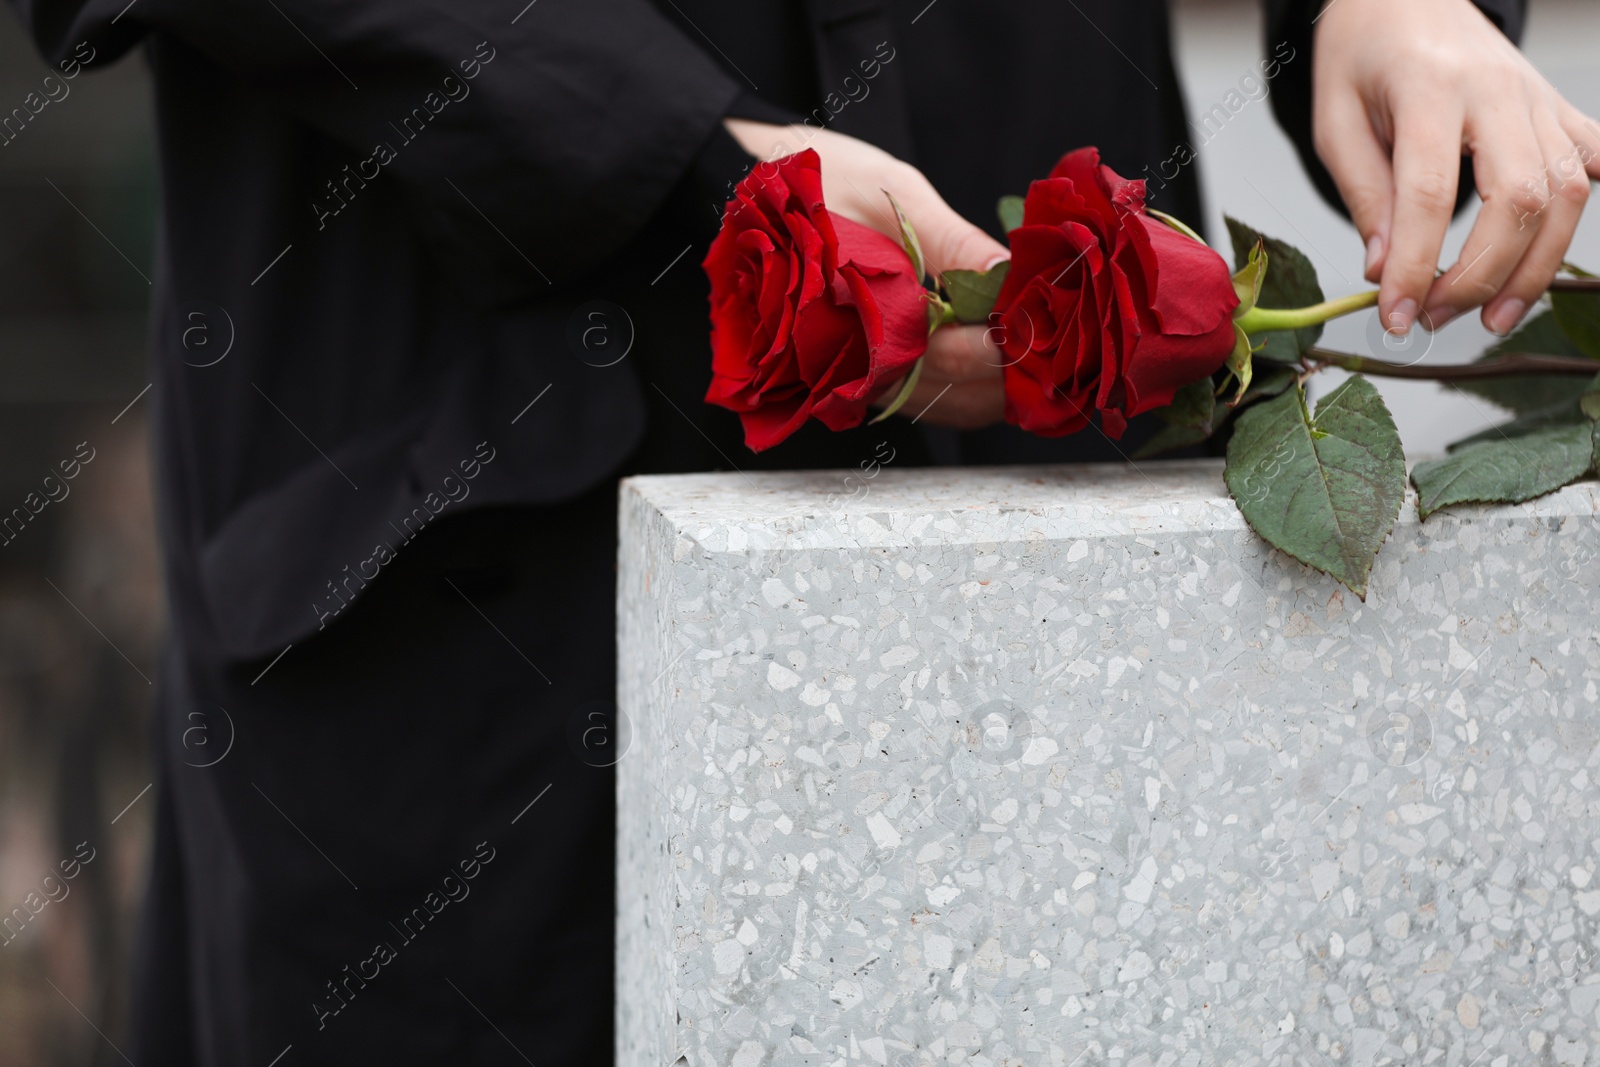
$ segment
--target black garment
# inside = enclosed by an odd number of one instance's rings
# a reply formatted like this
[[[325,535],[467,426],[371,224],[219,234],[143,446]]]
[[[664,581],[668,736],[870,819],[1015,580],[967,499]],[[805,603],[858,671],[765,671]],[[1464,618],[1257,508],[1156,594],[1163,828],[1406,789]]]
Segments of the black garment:
[[[651,463],[669,469],[856,464],[881,438],[814,431],[758,460],[744,451],[736,417],[702,402],[710,370],[704,280],[697,266],[740,162],[718,119],[746,95],[904,151],[967,217],[997,230],[993,202],[1044,173],[1064,150],[1093,142],[1128,176],[1160,164],[1185,135],[1162,0],[1085,3],[882,0],[546,0],[526,6],[481,0],[392,0],[334,5],[302,0],[15,0],[51,61],[69,60],[82,43],[102,63],[143,39],[154,68],[164,178],[153,337],[160,505],[178,625],[205,630],[205,654],[263,661],[317,631],[346,566],[353,572],[486,440],[500,455],[457,508],[562,500],[616,473],[645,434]],[[1192,167],[1157,195],[1157,204],[1194,217],[1198,201]],[[1057,457],[1117,454],[1093,431],[1047,446]],[[208,325],[212,347],[191,352],[195,325]],[[614,348],[591,354],[581,341],[610,333]],[[632,350],[619,364],[603,365],[631,334]]]
[[[540,1066],[602,1060],[576,1045],[609,1014],[610,953],[562,943],[609,942],[609,826],[605,778],[559,742],[578,704],[610,694],[613,531],[600,500],[623,471],[857,465],[890,440],[900,462],[1116,457],[1098,433],[1043,443],[1004,428],[970,435],[927,433],[903,419],[838,435],[814,425],[759,458],[744,452],[736,417],[701,403],[710,374],[702,258],[730,184],[750,162],[720,127],[722,115],[768,109],[806,116],[895,150],[922,168],[958,210],[997,233],[992,203],[1044,173],[1065,150],[1094,143],[1122,174],[1144,176],[1187,138],[1161,0],[764,0],[511,0],[137,0],[13,0],[51,62],[107,62],[143,40],[155,73],[164,190],[154,308],[155,452],[173,635],[162,681],[161,815],[141,962],[136,1063],[227,1065],[268,1062],[291,1042],[291,1062],[517,1062],[458,1001],[470,1000]],[[320,1031],[310,1004],[453,864],[499,833],[509,843],[457,904]],[[213,769],[183,766],[189,715],[221,709],[239,723],[235,750]],[[454,603],[439,590],[454,551],[523,576]],[[1184,168],[1152,201],[1190,219],[1199,211],[1193,168]],[[1310,41],[1311,2],[1269,2],[1277,36]],[[505,827],[518,804],[545,781],[557,783],[537,807],[539,834],[517,839]],[[1305,98],[1287,118],[1305,144]],[[1285,73],[1310,70],[1307,46]]]
[[[602,1065],[611,1057],[614,780],[602,734],[609,727],[606,682],[614,672],[615,488],[601,486],[566,504],[481,510],[445,521],[402,551],[348,616],[265,671],[194,657],[178,635],[161,675],[156,846],[134,989],[138,1031],[128,1057],[141,1067],[263,1067],[292,1045],[279,1066]]]

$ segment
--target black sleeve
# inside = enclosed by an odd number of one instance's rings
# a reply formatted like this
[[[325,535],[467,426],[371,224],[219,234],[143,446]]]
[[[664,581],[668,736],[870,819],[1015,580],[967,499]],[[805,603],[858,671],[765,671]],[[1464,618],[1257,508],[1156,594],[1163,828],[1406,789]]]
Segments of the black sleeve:
[[[1316,155],[1312,134],[1312,66],[1315,23],[1327,0],[1263,0],[1265,15],[1265,41],[1267,62],[1279,61],[1278,73],[1272,81],[1271,101],[1278,122],[1293,143],[1310,178],[1324,199],[1342,213],[1348,214],[1332,177]],[[1526,16],[1527,0],[1474,0],[1477,6],[1513,41],[1520,41]],[[1463,158],[1457,210],[1467,201],[1475,189],[1470,160]]]
[[[482,260],[487,253],[478,237],[486,218],[555,281],[581,273],[605,260],[639,231],[686,175],[744,86],[647,0],[584,0],[506,4],[503,0],[133,0],[13,0],[40,49],[51,63],[69,61],[85,41],[99,64],[124,52],[146,34],[177,37],[302,121],[349,149],[352,164],[372,158],[381,143],[404,144],[382,168],[404,184],[425,232],[445,243],[453,261]],[[505,247],[505,273],[527,274],[518,252]],[[400,141],[408,119],[427,128],[415,141]]]

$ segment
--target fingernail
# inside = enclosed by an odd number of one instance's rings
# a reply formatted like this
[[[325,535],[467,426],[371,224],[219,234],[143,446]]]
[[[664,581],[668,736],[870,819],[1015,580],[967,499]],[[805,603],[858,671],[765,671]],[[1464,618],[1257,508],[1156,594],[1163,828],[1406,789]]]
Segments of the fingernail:
[[[1366,258],[1364,273],[1370,276],[1382,255],[1384,246],[1382,236],[1374,233],[1367,241],[1366,250]]]
[[[1386,326],[1386,331],[1399,337],[1407,335],[1416,319],[1419,309],[1418,303],[1413,298],[1404,298],[1395,305],[1387,317]]]
[[[1009,253],[1001,253],[994,256],[983,268],[984,273],[991,271],[1000,264],[1008,261],[1011,257]]]
[[[1507,336],[1520,322],[1528,309],[1526,303],[1520,299],[1512,298],[1499,304],[1487,317],[1486,326],[1492,332],[1500,336]]]
[[[1438,331],[1460,314],[1455,307],[1447,305],[1439,305],[1424,310],[1421,317],[1423,325],[1430,333]]]

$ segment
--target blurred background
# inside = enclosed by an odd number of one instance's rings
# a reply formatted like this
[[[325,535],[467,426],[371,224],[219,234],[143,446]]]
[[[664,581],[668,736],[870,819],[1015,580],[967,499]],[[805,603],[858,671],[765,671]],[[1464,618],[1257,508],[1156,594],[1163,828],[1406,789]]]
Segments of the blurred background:
[[[0,517],[45,502],[25,525],[0,526],[0,1066],[19,1067],[118,1063],[127,1024],[127,962],[149,840],[148,714],[163,616],[150,496],[146,330],[156,193],[149,83],[137,54],[108,71],[80,77],[9,140],[0,141],[0,382]],[[1224,210],[1303,249],[1315,263],[1330,296],[1361,288],[1362,247],[1353,230],[1315,195],[1264,102],[1251,102],[1199,149],[1210,233],[1217,239]],[[1259,68],[1261,16],[1251,0],[1182,0],[1177,5],[1181,70],[1192,115],[1210,110]],[[1526,50],[1576,106],[1600,115],[1600,8],[1591,0],[1534,0]],[[1422,383],[1381,383],[1413,459],[1501,418],[1489,406]],[[1469,359],[1489,343],[1475,318],[1450,326],[1425,350],[1387,351],[1366,316],[1330,328],[1330,346],[1397,359],[1449,362]],[[0,18],[0,114],[39,90],[46,74],[8,6]],[[1600,270],[1600,209],[1591,209],[1570,258]],[[44,877],[93,852],[72,881],[45,884]],[[1471,212],[1452,229],[1444,260],[1453,259],[1470,225]],[[60,481],[60,463],[91,456],[74,480]],[[4,924],[15,908],[31,917]]]
[[[144,869],[153,794],[147,792],[147,718],[162,618],[147,452],[148,394],[129,406],[148,383],[146,339],[156,192],[148,77],[138,60],[62,83],[69,88],[0,144],[0,518],[21,506],[30,521],[0,527],[0,917],[14,916],[0,927],[0,1064],[12,1067],[122,1063],[95,1027],[121,1044],[127,1017],[126,959]],[[0,15],[0,112],[8,114],[52,72],[38,60],[8,4]],[[63,861],[93,855],[72,880],[43,882]],[[91,456],[73,480],[63,480],[60,463]]]

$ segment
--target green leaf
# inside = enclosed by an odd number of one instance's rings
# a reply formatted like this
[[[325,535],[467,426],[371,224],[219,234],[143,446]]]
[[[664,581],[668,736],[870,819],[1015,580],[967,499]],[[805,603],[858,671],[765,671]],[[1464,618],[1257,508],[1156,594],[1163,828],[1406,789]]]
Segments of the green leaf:
[[[1600,377],[1596,377],[1579,398],[1579,408],[1584,415],[1592,420],[1600,420]]]
[[[965,270],[952,270],[944,272],[942,278],[945,290],[954,309],[957,322],[965,324],[986,324],[1009,269],[1011,262],[1005,261],[984,272]]]
[[[895,414],[908,401],[920,378],[923,366],[923,359],[919,358],[914,365],[904,380],[902,386],[893,401],[876,416],[869,421],[867,425],[874,425],[883,421]]]
[[[1480,441],[1442,458],[1417,464],[1411,476],[1419,495],[1419,513],[1424,519],[1441,508],[1464,503],[1519,503],[1554,491],[1582,477],[1594,466],[1595,428],[1587,420],[1514,437]]]
[[[1009,195],[1000,198],[997,207],[998,215],[1004,231],[1008,233],[1020,227],[1023,223],[1025,198],[1021,196]]]
[[[1579,383],[1573,377],[1540,375],[1496,378],[1450,384],[1452,388],[1478,396],[1518,415],[1533,413],[1570,399]],[[1512,352],[1524,352],[1582,358],[1584,354],[1564,333],[1553,312],[1545,311],[1526,321],[1518,330],[1486,351],[1480,360]]]
[[[1568,292],[1552,292],[1550,296],[1553,306],[1553,315],[1564,333],[1583,354],[1591,358],[1600,359],[1600,293]]]
[[[1236,267],[1241,270],[1248,266],[1250,253],[1260,242],[1264,247],[1269,262],[1258,300],[1258,306],[1276,309],[1302,308],[1321,303],[1325,298],[1318,282],[1315,269],[1307,257],[1291,245],[1264,235],[1236,219],[1225,217],[1236,258]],[[1259,355],[1282,362],[1293,362],[1315,345],[1322,332],[1322,325],[1317,325],[1293,331],[1275,331],[1264,335],[1265,344]]]
[[[1209,428],[1213,421],[1215,410],[1214,391],[1210,378],[1205,378],[1183,387],[1175,393],[1173,402],[1166,407],[1157,410],[1155,414],[1170,425],[1182,425]]]
[[[1184,387],[1176,393],[1171,405],[1154,411],[1167,425],[1136,452],[1133,458],[1140,459],[1200,443],[1210,437],[1214,430],[1216,412],[1215,391],[1211,380],[1206,378]]]
[[[895,197],[885,189],[885,194],[892,206],[900,232],[902,244],[913,265],[915,277],[920,281],[926,273],[926,261],[917,236],[914,230]]]
[[[1570,397],[1554,405],[1522,415],[1511,421],[1482,431],[1448,445],[1446,450],[1452,453],[1484,441],[1495,441],[1519,437],[1557,427],[1573,425],[1589,421],[1591,417],[1586,415],[1578,400]]]
[[[1247,522],[1264,540],[1298,560],[1339,580],[1364,600],[1373,560],[1397,519],[1405,493],[1405,464],[1398,431],[1376,388],[1356,374],[1320,401],[1314,420],[1307,410],[1303,389],[1298,386],[1251,408],[1238,418],[1228,449],[1225,479]]]
[[[1223,407],[1216,405],[1217,391],[1209,379],[1189,386],[1179,392],[1171,407],[1157,410],[1156,414],[1170,423],[1160,431],[1134,455],[1134,459],[1147,458],[1199,443],[1226,431],[1230,419],[1234,419],[1252,404],[1278,396],[1297,382],[1300,374],[1294,369],[1281,364],[1266,363],[1253,374],[1251,385],[1234,404]],[[1197,392],[1204,387],[1208,393],[1203,404],[1196,395],[1185,398],[1191,389]],[[1204,412],[1203,418],[1188,418],[1189,412]]]
[[[1134,453],[1132,459],[1137,460],[1152,458],[1202,443],[1210,437],[1210,431],[1205,429],[1175,425],[1162,428]]]
[[[1234,314],[1236,318],[1254,308],[1259,301],[1268,266],[1268,258],[1263,242],[1258,242],[1250,251],[1247,263],[1233,277],[1233,284],[1240,303]]]

